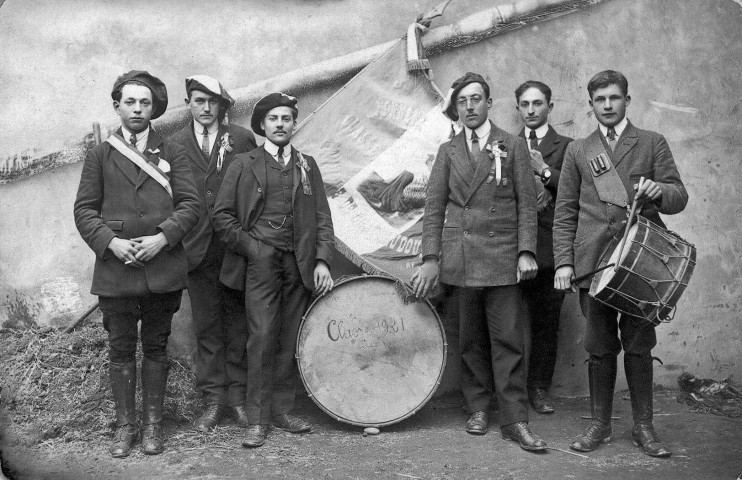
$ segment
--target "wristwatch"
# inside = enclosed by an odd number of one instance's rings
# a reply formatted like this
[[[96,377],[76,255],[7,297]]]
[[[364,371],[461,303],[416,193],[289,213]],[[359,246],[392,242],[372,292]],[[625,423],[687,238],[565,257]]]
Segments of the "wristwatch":
[[[546,184],[547,183],[548,183],[551,178],[552,174],[551,170],[548,166],[542,170],[542,171],[540,175],[542,183]]]

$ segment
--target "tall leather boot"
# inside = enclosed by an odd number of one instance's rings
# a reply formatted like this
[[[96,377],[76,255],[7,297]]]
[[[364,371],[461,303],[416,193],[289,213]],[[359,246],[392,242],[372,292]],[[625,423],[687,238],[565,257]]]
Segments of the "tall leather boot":
[[[136,384],[136,363],[113,363],[108,364],[116,415],[116,429],[112,443],[109,449],[111,456],[115,458],[122,458],[130,455],[132,446],[138,437],[139,431],[136,418],[135,398]]]
[[[624,354],[624,361],[625,372],[631,399],[634,424],[632,432],[633,443],[637,446],[641,446],[646,454],[653,457],[665,458],[671,455],[670,451],[659,439],[653,427],[653,370],[652,357],[647,355]]]
[[[570,446],[573,450],[588,452],[597,448],[600,444],[609,442],[611,435],[611,419],[617,368],[617,360],[616,356],[591,356],[589,361],[588,370],[591,405],[591,421],[584,433],[578,436]]]
[[[145,357],[142,363],[142,401],[143,405],[142,422],[142,453],[150,455],[160,454],[165,449],[161,431],[162,411],[169,367],[169,363],[151,360]]]

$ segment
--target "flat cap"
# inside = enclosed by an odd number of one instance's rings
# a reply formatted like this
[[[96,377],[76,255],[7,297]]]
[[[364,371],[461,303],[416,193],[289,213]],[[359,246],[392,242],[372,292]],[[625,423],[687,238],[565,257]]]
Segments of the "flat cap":
[[[269,111],[277,107],[286,106],[290,108],[294,114],[294,120],[298,115],[297,100],[295,97],[279,92],[274,92],[263,97],[254,105],[251,121],[251,125],[252,131],[262,136],[265,136],[265,132],[260,125]]]
[[[161,80],[145,71],[137,70],[132,70],[118,77],[115,82],[112,91],[112,99],[114,96],[114,92],[126,83],[132,81],[140,83],[149,88],[152,93],[153,107],[153,113],[151,119],[153,120],[161,116],[166,110],[168,102],[168,98],[166,86]]]
[[[454,121],[457,121],[459,117],[456,106],[456,97],[461,90],[468,85],[474,83],[481,83],[487,97],[489,97],[489,86],[483,76],[471,72],[467,72],[461,77],[454,81],[442,106],[443,113],[449,118]]]
[[[187,96],[190,96],[191,91],[197,90],[218,98],[223,111],[226,111],[232,107],[235,102],[234,100],[217,80],[211,77],[204,75],[193,75],[186,78],[185,83]]]

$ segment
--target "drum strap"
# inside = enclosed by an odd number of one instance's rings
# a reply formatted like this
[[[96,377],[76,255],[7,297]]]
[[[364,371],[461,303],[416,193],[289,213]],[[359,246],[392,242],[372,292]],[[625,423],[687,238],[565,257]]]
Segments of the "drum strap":
[[[588,161],[588,165],[593,176],[595,186],[601,201],[623,208],[627,206],[629,200],[628,195],[621,179],[614,167],[609,156],[600,144],[594,146],[585,152]]]

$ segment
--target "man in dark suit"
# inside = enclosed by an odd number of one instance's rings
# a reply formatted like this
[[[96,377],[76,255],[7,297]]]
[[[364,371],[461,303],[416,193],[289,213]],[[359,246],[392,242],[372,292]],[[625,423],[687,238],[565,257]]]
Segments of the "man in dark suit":
[[[516,441],[526,450],[539,451],[546,449],[545,442],[532,433],[528,424],[528,404],[526,388],[525,323],[519,282],[536,276],[536,207],[535,188],[528,150],[525,141],[500,129],[487,119],[492,103],[488,85],[481,75],[468,73],[454,82],[444,111],[453,120],[460,120],[464,125],[463,131],[440,147],[429,179],[423,224],[422,252],[423,264],[412,276],[412,287],[417,296],[424,297],[439,281],[458,287],[460,311],[460,347],[462,363],[462,387],[467,409],[471,415],[466,426],[467,433],[484,434],[488,428],[488,409],[493,380],[500,412],[501,431],[504,438]],[[491,341],[491,358],[487,351],[486,337]]]
[[[313,290],[322,295],[331,290],[333,283],[329,269],[334,247],[334,235],[330,211],[321,174],[314,159],[299,152],[290,143],[298,113],[295,98],[282,93],[273,93],[264,97],[255,105],[251,121],[253,131],[266,137],[265,145],[249,153],[238,155],[230,166],[218,195],[214,215],[214,229],[227,247],[220,278],[227,287],[244,290],[248,324],[246,409],[249,423],[242,442],[244,447],[258,447],[264,444],[270,424],[293,433],[310,432],[311,426],[303,420],[289,414],[293,407],[295,395],[296,365],[294,357],[299,326]]]
[[[554,206],[564,154],[567,146],[572,139],[558,134],[548,122],[548,117],[552,110],[551,89],[544,83],[532,80],[523,83],[515,90],[516,108],[525,126],[518,135],[528,141],[531,164],[536,179],[538,224],[537,243],[537,255],[538,273],[534,279],[521,283],[530,319],[530,354],[528,372],[528,390],[529,402],[536,412],[543,414],[553,414],[554,410],[548,401],[547,392],[550,387],[556,361],[559,321],[564,293],[553,286],[554,268],[552,241]]]
[[[186,284],[187,262],[182,240],[198,221],[198,196],[183,147],[162,139],[150,125],[150,120],[159,117],[167,107],[166,85],[145,71],[131,71],[117,78],[112,91],[113,105],[121,120],[121,127],[106,142],[91,149],[85,160],[74,208],[75,223],[82,237],[96,255],[91,293],[99,296],[99,303],[109,340],[110,375],[116,411],[116,431],[109,451],[113,457],[127,457],[139,433],[135,410],[137,325],[141,319],[141,340],[144,357],[142,364],[142,451],[146,454],[159,454],[164,450],[160,424],[169,364],[166,349],[173,314],[179,309],[182,290]]]
[[[659,214],[677,214],[686,207],[688,196],[666,141],[659,133],[638,129],[626,119],[626,109],[630,102],[627,79],[619,72],[608,70],[596,74],[588,83],[589,101],[600,127],[587,137],[571,143],[565,153],[557,199],[554,224],[555,288],[575,291],[579,288],[580,305],[586,320],[585,348],[590,355],[588,370],[592,412],[592,420],[586,430],[571,444],[571,448],[580,451],[590,451],[610,440],[612,405],[617,367],[617,356],[624,348],[624,366],[631,399],[634,424],[632,438],[649,456],[668,457],[671,451],[658,439],[653,426],[653,371],[651,349],[657,344],[654,326],[646,320],[622,314],[618,321],[618,311],[589,297],[590,278],[574,286],[571,279],[596,269],[603,252],[613,237],[624,232],[626,220],[626,209],[633,198],[647,219],[664,227]]]
[[[247,427],[247,415],[244,407],[246,378],[246,358],[247,326],[245,321],[244,292],[227,287],[218,280],[226,247],[213,232],[212,215],[216,198],[225,174],[235,155],[248,152],[257,147],[253,134],[240,126],[222,123],[229,110],[234,104],[234,100],[216,79],[203,75],[186,77],[186,104],[192,113],[192,121],[182,129],[171,136],[170,140],[185,148],[200,197],[200,222],[183,240],[187,255],[189,271],[187,281],[197,345],[196,364],[196,386],[203,395],[207,408],[194,424],[197,430],[207,432],[218,424],[229,408],[240,426]]]

